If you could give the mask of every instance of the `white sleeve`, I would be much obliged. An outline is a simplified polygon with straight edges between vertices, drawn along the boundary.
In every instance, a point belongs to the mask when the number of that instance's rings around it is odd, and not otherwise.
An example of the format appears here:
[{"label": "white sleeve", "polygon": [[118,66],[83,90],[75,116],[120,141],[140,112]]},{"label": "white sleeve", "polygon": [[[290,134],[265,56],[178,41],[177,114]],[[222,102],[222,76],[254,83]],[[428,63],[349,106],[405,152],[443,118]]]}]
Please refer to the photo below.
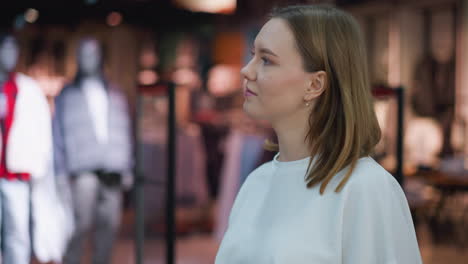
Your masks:
[{"label": "white sleeve", "polygon": [[350,181],[343,191],[346,191],[346,199],[343,210],[342,251],[343,264],[418,264],[422,263],[412,220],[407,201],[401,187],[392,176],[385,172],[378,171],[378,175],[370,175],[359,177],[354,181]]}]

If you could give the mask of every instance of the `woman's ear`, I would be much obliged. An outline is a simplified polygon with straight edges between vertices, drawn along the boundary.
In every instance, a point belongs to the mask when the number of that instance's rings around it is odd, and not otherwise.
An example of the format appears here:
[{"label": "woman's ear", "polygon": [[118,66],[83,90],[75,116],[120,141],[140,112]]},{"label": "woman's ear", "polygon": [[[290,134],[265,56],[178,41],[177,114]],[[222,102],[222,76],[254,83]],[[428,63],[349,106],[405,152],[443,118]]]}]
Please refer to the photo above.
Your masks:
[{"label": "woman's ear", "polygon": [[327,75],[325,71],[316,71],[318,72],[311,73],[305,92],[304,99],[305,101],[309,101],[314,99],[320,96],[324,91],[326,87],[327,77]]}]

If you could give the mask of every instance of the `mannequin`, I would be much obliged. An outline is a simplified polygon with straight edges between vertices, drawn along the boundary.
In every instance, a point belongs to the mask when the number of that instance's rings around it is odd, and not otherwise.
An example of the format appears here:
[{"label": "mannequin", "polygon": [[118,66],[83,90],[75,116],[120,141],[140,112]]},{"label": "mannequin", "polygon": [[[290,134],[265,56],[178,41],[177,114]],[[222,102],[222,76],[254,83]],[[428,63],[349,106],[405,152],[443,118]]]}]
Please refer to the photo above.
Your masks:
[{"label": "mannequin", "polygon": [[[129,188],[132,182],[131,170],[132,165],[131,127],[126,102],[123,97],[105,78],[102,71],[103,55],[100,45],[96,39],[87,38],[80,41],[77,51],[78,72],[74,82],[66,86],[56,100],[55,128],[56,171],[60,174],[67,175],[70,180],[75,218],[75,232],[68,247],[65,259],[66,264],[80,263],[80,259],[83,254],[83,244],[86,237],[91,230],[95,230],[93,263],[111,263],[111,250],[120,222],[122,202],[122,188]],[[94,223],[96,228],[91,228]]]},{"label": "mannequin", "polygon": [[31,252],[29,222],[30,218],[30,183],[46,175],[52,152],[51,123],[50,114],[46,98],[38,86],[31,78],[19,73],[14,72],[18,57],[19,49],[16,40],[11,34],[0,34],[0,118],[1,138],[0,187],[0,203],[1,209],[0,220],[2,252],[2,263],[29,264]]},{"label": "mannequin", "polygon": [[455,153],[452,144],[452,128],[455,117],[455,83],[456,66],[455,45],[456,33],[453,21],[452,14],[448,10],[436,12],[432,16],[432,21],[430,31],[430,42],[427,51],[416,66],[414,74],[414,85],[411,100],[414,112],[420,117],[427,117],[435,119],[442,129],[442,147],[438,156],[446,159]]}]

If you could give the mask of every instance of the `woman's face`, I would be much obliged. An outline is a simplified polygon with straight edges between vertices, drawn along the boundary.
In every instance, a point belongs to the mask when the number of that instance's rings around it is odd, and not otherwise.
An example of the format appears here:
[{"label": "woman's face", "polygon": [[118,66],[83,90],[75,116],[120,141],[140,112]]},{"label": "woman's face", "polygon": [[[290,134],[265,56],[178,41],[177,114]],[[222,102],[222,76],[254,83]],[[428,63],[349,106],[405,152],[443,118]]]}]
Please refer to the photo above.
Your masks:
[{"label": "woman's face", "polygon": [[309,88],[312,79],[310,73],[304,71],[303,66],[302,59],[296,45],[293,34],[284,20],[277,18],[273,18],[266,23],[257,36],[254,43],[254,47],[252,51],[253,57],[249,62],[241,71],[244,81],[244,94],[245,98],[244,109],[249,115],[257,119],[262,119],[272,122],[296,115],[300,112],[304,112],[305,106],[305,91]]}]

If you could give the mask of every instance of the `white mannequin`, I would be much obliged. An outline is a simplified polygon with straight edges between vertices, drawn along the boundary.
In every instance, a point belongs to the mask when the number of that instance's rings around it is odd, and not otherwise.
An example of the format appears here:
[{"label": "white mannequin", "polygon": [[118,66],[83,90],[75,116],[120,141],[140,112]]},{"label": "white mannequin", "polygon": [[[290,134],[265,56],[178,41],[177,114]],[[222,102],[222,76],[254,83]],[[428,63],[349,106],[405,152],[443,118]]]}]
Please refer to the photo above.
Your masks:
[{"label": "white mannequin", "polygon": [[[10,208],[10,212],[0,215],[2,225],[0,230],[8,232],[7,222],[17,222],[16,229],[13,233],[14,239],[9,239],[8,236],[1,236],[1,243],[6,246],[2,253],[2,259],[4,263],[28,263],[30,251],[29,234],[27,223],[27,218],[30,213],[27,202],[29,198],[28,184],[18,181],[9,182],[7,179],[0,178],[0,190],[1,194],[0,203],[2,207]],[[7,82],[9,75],[15,68],[18,56],[18,49],[17,44],[12,36],[6,34],[0,41],[0,85],[1,89],[0,106],[0,111],[2,120],[7,113],[7,103],[4,94],[4,84]],[[8,197],[12,197],[16,196],[17,203],[12,204],[8,202]],[[4,134],[4,126],[2,121],[2,134]],[[3,140],[2,136],[2,144],[6,144]],[[0,155],[4,155],[3,151]]]},{"label": "white mannequin", "polygon": [[97,139],[101,143],[106,143],[108,136],[107,115],[108,117],[108,95],[103,80],[101,68],[102,54],[100,50],[99,43],[93,39],[84,39],[78,51],[78,59],[79,73],[77,77],[85,95],[94,125]]},{"label": "white mannequin", "polygon": [[123,95],[106,82],[102,69],[103,53],[97,39],[87,38],[79,42],[77,53],[78,72],[74,82],[66,86],[56,100],[56,119],[63,132],[63,156],[57,157],[65,160],[64,173],[70,177],[75,219],[75,231],[67,250],[64,261],[69,264],[80,263],[85,241],[93,229],[96,231],[94,235],[93,263],[111,263],[112,247],[119,226],[122,202],[122,188],[130,187],[132,178],[130,174],[130,130],[128,112],[125,106],[126,102]]},{"label": "white mannequin", "polygon": [[[0,90],[1,94],[0,107],[0,114],[2,137],[2,156],[0,174],[0,201],[2,212],[0,219],[2,234],[1,238],[3,262],[8,263],[29,264],[31,252],[29,223],[30,215],[30,179],[37,180],[45,175],[52,155],[50,111],[45,97],[37,84],[30,78],[22,74],[13,72],[16,65],[19,53],[19,47],[14,37],[8,34],[0,35]],[[6,120],[12,120],[11,124]]]}]

